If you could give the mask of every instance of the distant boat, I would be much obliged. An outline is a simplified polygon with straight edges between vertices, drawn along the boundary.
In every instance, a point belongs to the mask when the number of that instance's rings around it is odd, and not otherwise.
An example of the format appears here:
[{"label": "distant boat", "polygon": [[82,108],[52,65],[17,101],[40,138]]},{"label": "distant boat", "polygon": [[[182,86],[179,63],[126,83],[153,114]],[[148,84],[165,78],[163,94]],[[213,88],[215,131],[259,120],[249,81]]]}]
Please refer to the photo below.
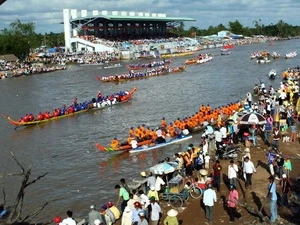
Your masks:
[{"label": "distant boat", "polygon": [[123,66],[119,63],[115,64],[113,64],[102,67],[105,69],[116,68],[121,67]]},{"label": "distant boat", "polygon": [[228,49],[223,49],[225,48],[221,49],[221,55],[230,55],[231,53],[232,52]]},{"label": "distant boat", "polygon": [[288,53],[285,55],[285,57],[286,59],[293,58],[296,56],[297,56],[297,55],[296,51]]},{"label": "distant boat", "polygon": [[273,59],[277,59],[280,58],[280,54],[274,51],[272,54]]},{"label": "distant boat", "polygon": [[276,71],[277,70],[272,69],[269,73],[269,79],[275,79],[277,74]]},{"label": "distant boat", "polygon": [[230,49],[234,48],[234,45],[224,45],[223,48],[226,49]]}]

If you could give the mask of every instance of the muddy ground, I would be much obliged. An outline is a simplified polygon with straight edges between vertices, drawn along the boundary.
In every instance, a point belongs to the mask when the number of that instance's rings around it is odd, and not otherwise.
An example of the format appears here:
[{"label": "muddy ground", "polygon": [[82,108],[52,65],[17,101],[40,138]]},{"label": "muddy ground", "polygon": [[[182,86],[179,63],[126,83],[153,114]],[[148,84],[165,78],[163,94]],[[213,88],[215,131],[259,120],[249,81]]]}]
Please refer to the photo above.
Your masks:
[{"label": "muddy ground", "polygon": [[[251,189],[245,189],[244,183],[243,179],[239,179],[239,184],[237,188],[240,198],[240,203],[245,205],[239,205],[238,210],[242,216],[240,220],[237,220],[231,224],[269,224],[267,221],[270,215],[269,206],[269,201],[266,201],[265,197],[268,191],[267,187],[268,183],[268,177],[270,176],[266,162],[265,155],[267,151],[267,147],[259,137],[259,144],[255,147],[250,147],[252,160],[255,165],[257,165],[257,173],[253,174],[252,180],[253,184]],[[227,187],[228,186],[227,179],[227,167],[229,164],[229,160],[220,160],[223,167],[223,178],[221,182],[221,189],[217,196],[218,200],[214,208],[214,222],[211,224],[229,224],[229,217],[226,210],[226,207],[223,200],[228,196],[229,191]],[[185,205],[178,215],[178,219],[183,221],[183,224],[187,225],[202,224],[208,224],[205,218],[205,213],[201,203],[202,200],[189,200]],[[300,139],[298,142],[290,143],[280,143],[280,150],[283,155],[287,155],[292,157],[292,164],[293,168],[289,178],[294,190],[300,191],[300,182],[296,183],[296,177],[300,176],[300,156],[296,154],[300,154]],[[275,224],[300,224],[300,211],[294,207],[288,208],[284,207],[280,208],[278,206],[278,212],[279,218]],[[255,213],[260,212],[260,210],[263,204],[262,215],[265,217],[263,222],[259,216]],[[164,214],[170,209],[166,204],[162,203]],[[281,189],[277,180],[277,190],[279,193]],[[246,147],[241,146],[243,150]],[[210,165],[212,168],[213,162]]]}]

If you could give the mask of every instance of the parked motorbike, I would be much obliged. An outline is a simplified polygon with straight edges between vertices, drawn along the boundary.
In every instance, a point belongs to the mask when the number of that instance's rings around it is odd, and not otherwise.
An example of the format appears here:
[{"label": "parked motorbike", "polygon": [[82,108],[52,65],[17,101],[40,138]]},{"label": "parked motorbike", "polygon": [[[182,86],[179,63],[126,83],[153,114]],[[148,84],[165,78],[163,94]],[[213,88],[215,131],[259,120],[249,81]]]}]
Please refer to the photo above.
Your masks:
[{"label": "parked motorbike", "polygon": [[234,159],[238,158],[239,154],[241,151],[240,147],[238,146],[234,146],[223,144],[223,146],[217,150],[216,151],[215,158],[216,160],[221,159]]}]

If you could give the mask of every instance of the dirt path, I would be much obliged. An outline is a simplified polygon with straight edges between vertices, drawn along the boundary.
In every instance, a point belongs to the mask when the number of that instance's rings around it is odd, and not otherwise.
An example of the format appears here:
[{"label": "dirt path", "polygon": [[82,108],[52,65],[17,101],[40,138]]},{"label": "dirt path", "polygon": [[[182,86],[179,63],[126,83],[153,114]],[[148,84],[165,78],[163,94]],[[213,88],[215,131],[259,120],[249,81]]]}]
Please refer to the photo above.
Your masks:
[{"label": "dirt path", "polygon": [[[245,189],[243,180],[239,179],[239,184],[237,188],[239,192],[240,199],[240,203],[247,203],[246,207],[240,206],[238,208],[238,212],[240,212],[243,217],[239,220],[234,222],[233,224],[270,224],[266,222],[260,222],[260,218],[255,214],[260,211],[263,204],[264,206],[262,212],[263,216],[269,216],[269,202],[264,199],[268,191],[267,187],[269,174],[267,168],[265,157],[267,146],[259,138],[259,143],[257,147],[250,147],[252,160],[255,166],[257,164],[257,172],[252,176],[253,184],[251,189]],[[223,199],[227,198],[229,191],[227,187],[227,167],[229,164],[229,160],[222,160],[221,164],[223,167],[223,176],[220,193],[217,193],[218,201],[214,208],[214,224],[229,224],[229,217],[226,211]],[[190,200],[186,204],[186,208],[179,213],[178,218],[179,219],[183,220],[183,224],[190,225],[204,223],[206,222],[204,210],[201,204],[200,200]],[[282,208],[278,209],[279,219],[277,224],[300,224],[300,214],[293,214],[290,209]],[[297,143],[280,143],[280,147],[282,154],[300,158],[296,153],[300,153],[300,145],[298,141]],[[296,160],[292,160],[293,170],[290,176],[291,178],[291,183],[295,184],[295,178],[300,175],[300,160],[294,159]],[[169,208],[163,205],[165,214]],[[280,191],[280,185],[277,186],[277,191]],[[280,183],[277,180],[276,183]]]}]

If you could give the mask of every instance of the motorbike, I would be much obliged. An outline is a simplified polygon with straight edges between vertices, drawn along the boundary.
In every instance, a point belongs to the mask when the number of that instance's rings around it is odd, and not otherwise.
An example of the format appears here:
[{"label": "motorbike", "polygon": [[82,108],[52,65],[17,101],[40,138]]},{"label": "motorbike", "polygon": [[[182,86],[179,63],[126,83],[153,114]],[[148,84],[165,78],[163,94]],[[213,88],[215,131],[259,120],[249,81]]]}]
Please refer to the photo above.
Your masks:
[{"label": "motorbike", "polygon": [[241,151],[241,150],[239,146],[228,145],[224,144],[217,150],[216,151],[215,158],[216,160],[221,159],[234,159],[238,158],[239,154]]}]

